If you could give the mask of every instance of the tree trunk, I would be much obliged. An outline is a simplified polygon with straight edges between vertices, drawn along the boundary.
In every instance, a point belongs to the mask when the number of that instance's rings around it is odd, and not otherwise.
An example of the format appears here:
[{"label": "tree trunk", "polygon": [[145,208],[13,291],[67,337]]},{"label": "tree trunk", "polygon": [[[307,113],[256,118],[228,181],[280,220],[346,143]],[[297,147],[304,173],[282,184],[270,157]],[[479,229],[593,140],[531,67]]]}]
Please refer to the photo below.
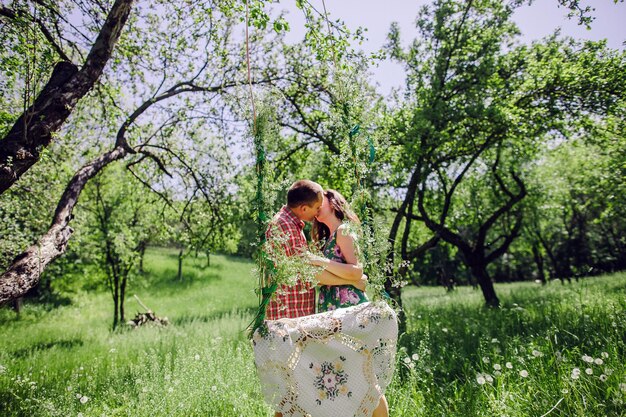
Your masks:
[{"label": "tree trunk", "polygon": [[54,132],[58,131],[71,113],[77,102],[91,90],[97,81],[110,57],[130,13],[133,0],[116,0],[110,11],[104,24],[80,71],[73,63],[61,62],[55,66],[49,81],[39,94],[34,103],[21,115],[7,134],[0,142],[0,195],[12,186],[20,177],[26,171],[39,160],[41,151],[51,143]]},{"label": "tree trunk", "polygon": [[72,213],[80,195],[87,182],[110,163],[127,155],[127,150],[122,147],[117,147],[82,167],[74,176],[66,188],[57,206],[52,224],[49,229],[38,242],[16,257],[7,270],[0,277],[0,304],[23,295],[29,290],[38,284],[42,273],[49,263],[65,252],[69,240],[73,232],[69,224],[73,217]]},{"label": "tree trunk", "polygon": [[482,291],[485,301],[486,306],[491,307],[499,307],[500,302],[495,292],[495,289],[493,283],[488,274],[486,268],[486,263],[478,261],[474,264],[471,267],[472,274],[476,277],[479,285]]},{"label": "tree trunk", "polygon": [[113,330],[115,330],[116,329],[119,322],[119,279],[117,276],[113,276],[113,293],[114,307]]},{"label": "tree trunk", "polygon": [[544,263],[543,258],[539,250],[539,248],[537,244],[535,244],[537,243],[533,244],[532,249],[534,259],[537,266],[538,274],[539,278],[543,285],[547,284],[544,269]]},{"label": "tree trunk", "polygon": [[144,241],[140,243],[139,248],[139,261],[138,270],[140,274],[144,274],[144,258],[147,245],[148,244]]},{"label": "tree trunk", "polygon": [[120,321],[121,323],[125,323],[125,308],[124,310],[125,294],[126,286],[128,278],[128,272],[127,272],[122,279],[121,283],[120,296],[119,306],[120,316]]},{"label": "tree trunk", "polygon": [[207,256],[206,268],[209,268],[211,265],[210,254],[210,250],[206,250],[206,258]]},{"label": "tree trunk", "polygon": [[184,249],[180,249],[178,257],[178,269],[177,278],[179,282],[182,282],[183,280],[182,270],[183,266],[183,261]]}]

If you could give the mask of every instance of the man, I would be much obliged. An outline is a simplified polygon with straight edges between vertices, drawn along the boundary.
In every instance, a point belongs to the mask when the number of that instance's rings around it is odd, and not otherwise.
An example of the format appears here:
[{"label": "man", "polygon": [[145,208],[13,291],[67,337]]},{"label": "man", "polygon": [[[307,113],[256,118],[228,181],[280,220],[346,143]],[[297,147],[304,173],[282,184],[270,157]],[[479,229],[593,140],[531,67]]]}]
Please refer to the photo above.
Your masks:
[{"label": "man", "polygon": [[[303,232],[304,222],[311,222],[318,215],[323,202],[323,188],[318,184],[309,180],[299,180],[292,184],[287,193],[287,205],[283,206],[271,221],[265,236],[271,241],[274,234],[279,233],[285,242],[281,245],[287,256],[295,256],[304,254],[308,248],[305,236]],[[283,318],[295,318],[315,314],[315,288],[305,283],[299,282],[294,286],[290,287],[284,286],[277,292],[275,297],[268,305],[266,311],[266,318],[272,320]],[[359,282],[345,280],[323,269],[316,277],[319,282],[324,285],[353,285],[358,288],[364,290],[366,281],[365,275]]]}]

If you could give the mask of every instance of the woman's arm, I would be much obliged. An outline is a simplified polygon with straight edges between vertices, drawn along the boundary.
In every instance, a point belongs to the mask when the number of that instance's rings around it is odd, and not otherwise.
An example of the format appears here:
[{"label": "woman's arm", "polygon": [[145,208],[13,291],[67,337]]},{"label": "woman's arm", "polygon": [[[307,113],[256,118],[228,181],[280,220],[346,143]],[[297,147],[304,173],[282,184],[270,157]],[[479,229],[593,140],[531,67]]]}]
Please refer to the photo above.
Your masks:
[{"label": "woman's arm", "polygon": [[365,291],[366,286],[367,282],[367,276],[363,275],[357,280],[349,280],[343,279],[325,269],[315,276],[321,285],[327,285],[331,286],[348,285],[352,285],[358,289]]},{"label": "woman's arm", "polygon": [[337,243],[347,263],[343,263],[329,260],[330,259],[315,256],[310,258],[313,265],[322,266],[328,271],[339,277],[350,281],[359,280],[363,275],[363,267],[358,261],[356,254],[356,248],[353,235],[349,233],[344,225],[341,225],[337,231]]}]

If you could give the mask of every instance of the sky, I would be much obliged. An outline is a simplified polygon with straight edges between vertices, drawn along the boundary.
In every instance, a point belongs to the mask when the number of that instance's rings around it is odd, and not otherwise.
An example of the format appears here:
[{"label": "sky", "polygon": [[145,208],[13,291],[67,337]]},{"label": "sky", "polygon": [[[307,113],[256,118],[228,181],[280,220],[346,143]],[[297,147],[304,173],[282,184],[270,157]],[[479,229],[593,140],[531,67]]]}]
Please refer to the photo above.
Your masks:
[{"label": "sky", "polygon": [[[582,5],[593,5],[596,9],[593,13],[595,19],[588,31],[584,25],[578,25],[576,18],[569,19],[567,15],[569,10],[558,6],[557,0],[537,0],[530,6],[523,6],[515,12],[514,19],[522,33],[521,42],[529,43],[551,34],[560,26],[562,35],[580,39],[596,40],[607,39],[608,47],[623,50],[626,42],[626,2],[616,4],[611,0],[581,0]],[[418,11],[421,6],[431,2],[426,0],[325,0],[327,11],[331,19],[342,19],[349,28],[354,29],[360,26],[368,29],[366,42],[361,47],[366,52],[377,51],[386,41],[386,36],[392,22],[398,22],[404,44],[410,42],[416,35],[414,23]],[[404,83],[404,72],[398,63],[386,62],[372,69],[373,79],[378,85],[378,91],[387,95],[394,87],[402,87]],[[304,19],[301,12],[296,8],[293,0],[282,0],[278,8],[288,12],[287,18],[291,27],[287,39],[294,42],[300,40],[304,33],[303,27]],[[308,0],[317,10],[323,11],[322,0]]]}]

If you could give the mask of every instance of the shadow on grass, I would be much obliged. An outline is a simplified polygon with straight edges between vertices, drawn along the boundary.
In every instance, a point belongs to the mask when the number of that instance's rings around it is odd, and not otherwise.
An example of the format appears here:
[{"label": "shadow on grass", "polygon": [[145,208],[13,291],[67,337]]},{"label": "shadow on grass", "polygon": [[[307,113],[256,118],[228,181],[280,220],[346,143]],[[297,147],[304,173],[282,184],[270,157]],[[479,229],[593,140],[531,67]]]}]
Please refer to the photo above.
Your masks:
[{"label": "shadow on grass", "polygon": [[49,342],[40,342],[26,348],[21,349],[11,352],[11,355],[17,358],[23,358],[29,356],[38,351],[48,350],[52,348],[57,347],[64,349],[71,349],[77,346],[82,346],[84,343],[82,339],[69,339],[67,340],[61,340]]},{"label": "shadow on grass", "polygon": [[171,321],[173,325],[180,326],[188,325],[194,323],[205,323],[220,320],[234,316],[247,317],[251,317],[256,313],[257,309],[254,307],[248,307],[246,308],[236,308],[229,310],[216,311],[206,314],[199,314],[183,315],[172,319]]}]

